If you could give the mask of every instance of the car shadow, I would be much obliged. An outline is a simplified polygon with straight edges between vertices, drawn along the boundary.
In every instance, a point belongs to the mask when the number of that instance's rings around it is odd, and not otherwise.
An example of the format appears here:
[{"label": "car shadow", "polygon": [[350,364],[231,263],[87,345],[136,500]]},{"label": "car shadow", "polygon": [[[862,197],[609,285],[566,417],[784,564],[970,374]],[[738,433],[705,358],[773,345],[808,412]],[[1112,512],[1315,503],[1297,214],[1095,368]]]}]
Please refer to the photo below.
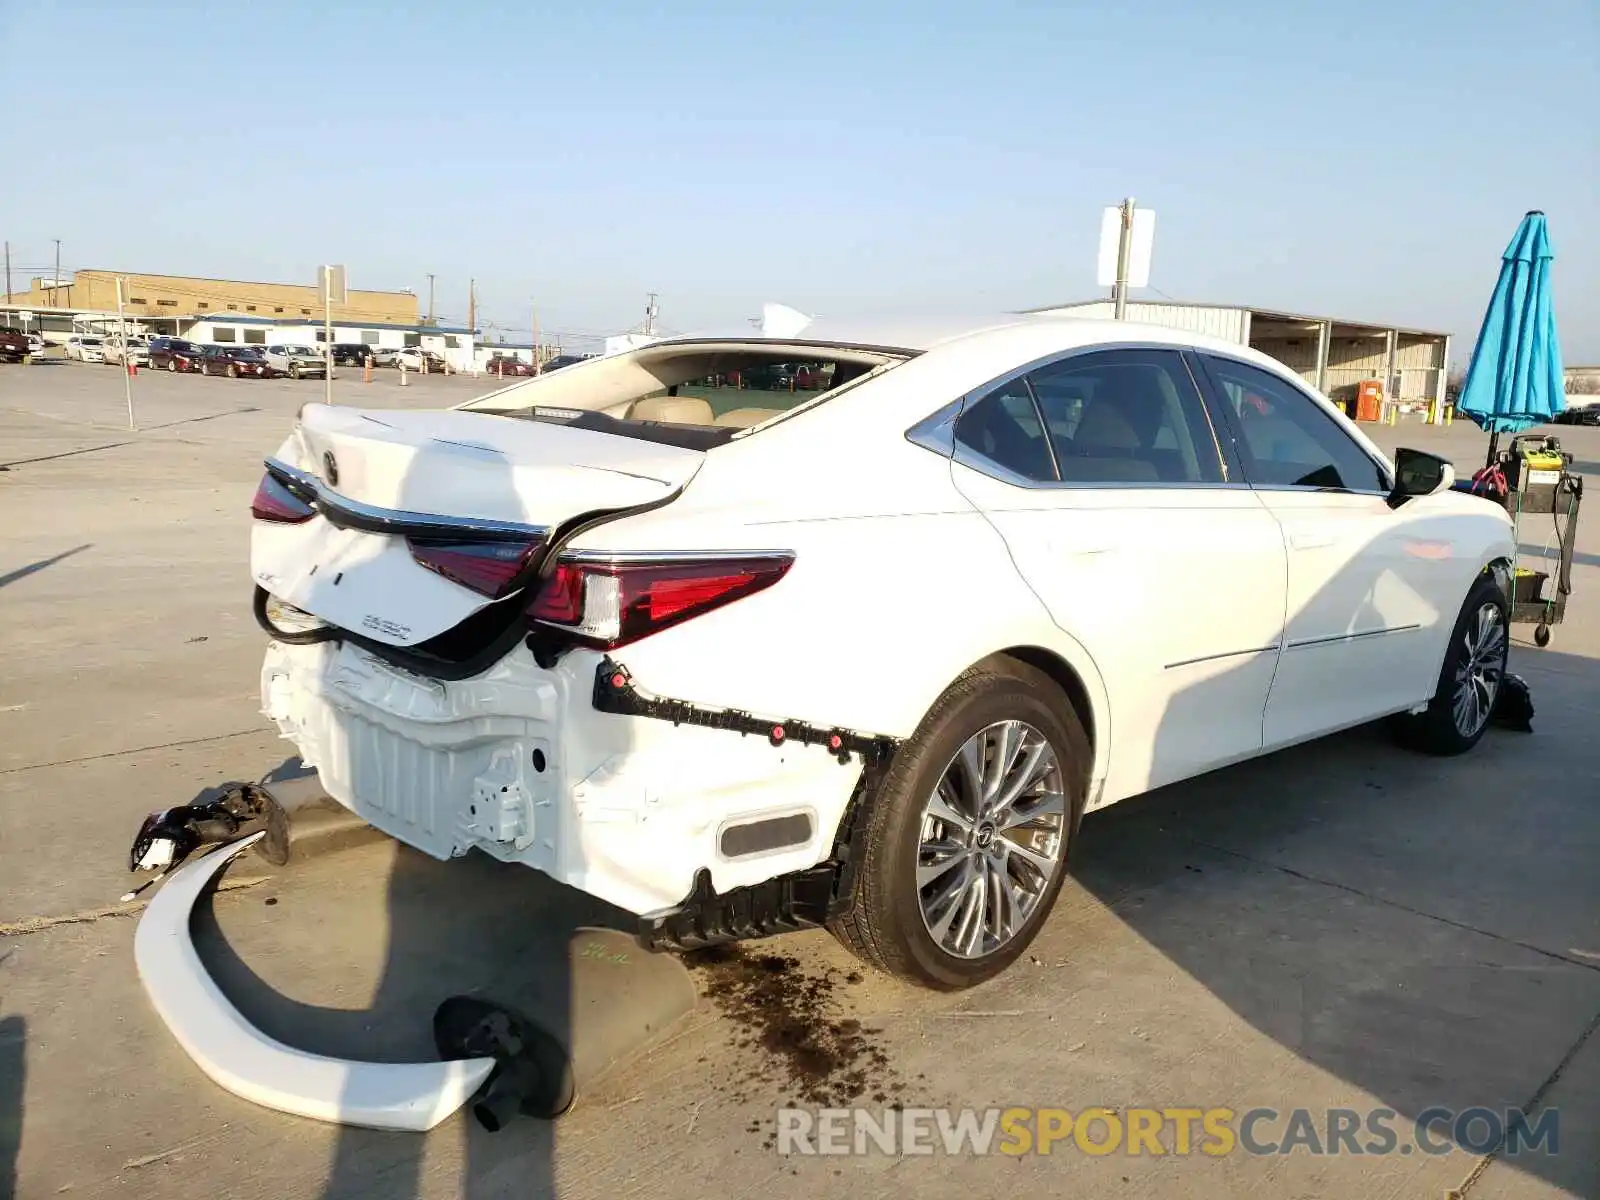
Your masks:
[{"label": "car shadow", "polygon": [[[196,947],[213,978],[246,1019],[270,1036],[307,1052],[357,1061],[418,1062],[438,1060],[430,1021],[442,1000],[464,994],[504,1004],[530,1016],[564,1042],[571,1038],[569,942],[577,928],[601,926],[627,928],[625,915],[521,865],[500,863],[480,854],[443,862],[397,844],[383,889],[382,905],[354,903],[344,918],[343,938],[355,931],[382,945],[380,974],[369,999],[352,1008],[321,1007],[295,1000],[261,977],[231,943],[209,900],[197,904],[192,925]],[[520,1118],[494,1134],[481,1127],[467,1108],[423,1136],[340,1126],[321,1195],[329,1200],[380,1195],[398,1200],[422,1194],[421,1171],[431,1143],[460,1141],[463,1196],[504,1195],[509,1190],[528,1197],[554,1194],[554,1124],[543,1120]],[[300,913],[278,908],[279,938],[316,937],[315,923],[328,909],[321,902]]]},{"label": "car shadow", "polygon": [[[23,1017],[15,1015],[0,1018],[0,1200],[8,1200],[18,1194],[18,1155],[20,1150],[27,1062],[26,1049],[26,1023]],[[0,970],[3,964],[8,952],[0,953]]]},{"label": "car shadow", "polygon": [[[1533,736],[1492,726],[1472,754],[1436,759],[1400,748],[1382,724],[1368,725],[1131,798],[1086,817],[1074,855],[1074,881],[1250,1027],[1344,1084],[1350,1109],[1392,1108],[1400,1131],[1431,1107],[1538,1110],[1553,1073],[1593,1021],[1600,994],[1599,874],[1593,868],[1600,826],[1581,781],[1600,774],[1593,729],[1600,712],[1600,664],[1590,658],[1512,646],[1511,670],[1528,679],[1536,709]],[[1582,1193],[1595,1182],[1572,1150],[1565,1156],[1526,1152],[1510,1161],[1517,1170]],[[1171,698],[1155,742],[1158,761],[1164,733],[1216,718],[1215,679]],[[1241,1110],[1260,1104],[1286,1113],[1298,1103],[1291,1094],[1226,1099]],[[1471,1154],[1483,1153],[1481,1126],[1454,1144]]]}]

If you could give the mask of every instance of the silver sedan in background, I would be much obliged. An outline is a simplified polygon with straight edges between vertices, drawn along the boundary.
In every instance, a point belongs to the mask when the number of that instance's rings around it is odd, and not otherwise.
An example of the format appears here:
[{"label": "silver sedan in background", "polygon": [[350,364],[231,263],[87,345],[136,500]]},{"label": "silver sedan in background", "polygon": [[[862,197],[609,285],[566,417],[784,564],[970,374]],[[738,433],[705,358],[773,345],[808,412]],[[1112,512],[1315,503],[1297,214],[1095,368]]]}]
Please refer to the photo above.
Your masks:
[{"label": "silver sedan in background", "polygon": [[327,369],[326,361],[321,352],[314,348],[301,345],[272,345],[265,348],[265,357],[269,366],[276,371],[294,378],[311,376],[324,377]]}]

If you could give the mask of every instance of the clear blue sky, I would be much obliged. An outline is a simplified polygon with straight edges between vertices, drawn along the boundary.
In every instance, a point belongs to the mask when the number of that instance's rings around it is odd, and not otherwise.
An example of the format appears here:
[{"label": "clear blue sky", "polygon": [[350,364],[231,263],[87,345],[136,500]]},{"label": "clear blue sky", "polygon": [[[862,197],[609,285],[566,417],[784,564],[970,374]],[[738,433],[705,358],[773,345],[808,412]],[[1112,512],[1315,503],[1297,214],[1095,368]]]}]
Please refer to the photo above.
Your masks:
[{"label": "clear blue sky", "polygon": [[680,330],[740,320],[774,299],[813,312],[1013,309],[1091,295],[1099,209],[1129,193],[1159,214],[1152,284],[1165,294],[1453,329],[1465,361],[1507,240],[1525,209],[1545,209],[1556,246],[1557,313],[1568,361],[1600,362],[1600,12],[1597,0],[1230,0],[888,2],[865,0],[618,2],[238,5],[0,0],[0,230],[20,267],[48,267],[60,237],[64,265],[309,282],[319,261],[346,261],[353,286],[425,290],[434,272],[441,317],[465,318],[468,277],[478,278],[481,320],[522,328],[536,296],[547,329],[610,333],[638,322],[647,290],[660,291],[663,327]]}]

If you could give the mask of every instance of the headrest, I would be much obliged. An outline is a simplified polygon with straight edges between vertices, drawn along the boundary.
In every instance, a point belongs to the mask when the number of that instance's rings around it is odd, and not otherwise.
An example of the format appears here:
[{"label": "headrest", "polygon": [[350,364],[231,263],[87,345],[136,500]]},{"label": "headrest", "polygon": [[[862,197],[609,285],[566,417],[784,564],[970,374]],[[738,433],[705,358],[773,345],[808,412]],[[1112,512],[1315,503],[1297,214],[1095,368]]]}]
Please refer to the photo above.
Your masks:
[{"label": "headrest", "polygon": [[700,398],[663,395],[641,399],[633,405],[628,414],[629,419],[697,425],[709,425],[713,423],[713,410],[708,402]]},{"label": "headrest", "polygon": [[779,415],[786,410],[771,408],[747,407],[731,410],[716,417],[714,421],[715,426],[749,428]]},{"label": "headrest", "polygon": [[1114,402],[1101,398],[1090,401],[1073,436],[1073,444],[1096,449],[1112,448],[1130,451],[1139,449],[1140,443],[1136,431]]}]

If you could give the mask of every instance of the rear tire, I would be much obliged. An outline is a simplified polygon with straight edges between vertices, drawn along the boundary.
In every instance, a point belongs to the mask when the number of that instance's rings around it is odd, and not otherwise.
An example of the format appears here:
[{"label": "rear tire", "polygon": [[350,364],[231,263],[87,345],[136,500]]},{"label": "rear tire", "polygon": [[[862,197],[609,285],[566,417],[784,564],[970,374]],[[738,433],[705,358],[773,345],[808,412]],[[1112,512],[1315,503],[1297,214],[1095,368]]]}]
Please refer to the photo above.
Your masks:
[{"label": "rear tire", "polygon": [[[970,669],[938,700],[912,737],[900,747],[858,822],[856,875],[844,909],[828,928],[853,953],[875,967],[930,988],[950,991],[973,986],[1002,972],[1027,948],[1048,916],[1067,874],[1066,859],[1082,813],[1091,756],[1087,735],[1058,687],[1039,670],[999,657]],[[974,775],[965,769],[963,759],[979,768]]]},{"label": "rear tire", "polygon": [[1485,733],[1505,674],[1509,650],[1508,610],[1505,593],[1492,576],[1483,574],[1472,586],[1450,636],[1435,693],[1424,713],[1397,717],[1396,730],[1402,743],[1421,752],[1440,756],[1460,755],[1474,747]]},{"label": "rear tire", "polygon": [[178,370],[177,361],[169,358],[166,364],[166,369],[171,373],[177,373]]},{"label": "rear tire", "polygon": [[228,378],[237,380],[240,376],[240,371],[237,365],[231,363],[227,369],[226,373]]}]

